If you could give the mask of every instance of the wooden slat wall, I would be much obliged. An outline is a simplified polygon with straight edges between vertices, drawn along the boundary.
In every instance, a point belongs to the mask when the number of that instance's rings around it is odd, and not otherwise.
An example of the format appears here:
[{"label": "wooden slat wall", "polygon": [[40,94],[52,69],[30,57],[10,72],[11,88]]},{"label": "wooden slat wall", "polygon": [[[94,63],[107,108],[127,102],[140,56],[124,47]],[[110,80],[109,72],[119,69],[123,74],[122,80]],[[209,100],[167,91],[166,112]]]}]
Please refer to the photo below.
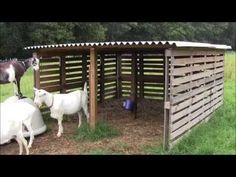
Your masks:
[{"label": "wooden slat wall", "polygon": [[[90,62],[88,53],[81,53],[81,54],[69,56],[61,56],[42,58],[40,61],[40,88],[44,89],[50,92],[70,92],[79,89],[83,89],[83,83],[89,79],[89,70]],[[131,97],[131,83],[132,79],[131,70],[131,63],[132,53],[120,53],[97,53],[97,75],[98,79],[97,86],[97,100],[101,102],[105,100],[120,97]],[[137,52],[137,74],[138,72],[137,80],[138,84],[137,89],[138,97],[149,99],[163,100],[164,92],[164,73],[163,54],[157,53],[145,53]],[[119,56],[120,63],[116,61]],[[89,94],[89,84],[87,89]],[[64,66],[64,69],[60,68]]]},{"label": "wooden slat wall", "polygon": [[[138,83],[138,88],[137,92],[139,98],[151,99],[160,100],[164,100],[164,59],[163,61],[164,56],[163,54],[153,53],[137,53],[137,57],[138,75],[137,79]],[[132,78],[131,73],[131,59],[132,55],[130,54],[122,54],[121,57],[121,68],[122,90],[122,96],[126,97],[130,97],[131,89],[131,82]]]},{"label": "wooden slat wall", "polygon": [[170,119],[169,130],[169,136],[170,146],[172,146],[178,142],[186,133],[195,126],[204,120],[209,119],[210,114],[214,112],[223,102],[223,91],[224,59],[224,55],[222,51],[212,51],[212,53],[209,51],[198,51],[188,52],[183,51],[179,52],[176,50],[171,52],[169,57],[171,61],[169,73],[170,77],[170,108],[169,115]]}]

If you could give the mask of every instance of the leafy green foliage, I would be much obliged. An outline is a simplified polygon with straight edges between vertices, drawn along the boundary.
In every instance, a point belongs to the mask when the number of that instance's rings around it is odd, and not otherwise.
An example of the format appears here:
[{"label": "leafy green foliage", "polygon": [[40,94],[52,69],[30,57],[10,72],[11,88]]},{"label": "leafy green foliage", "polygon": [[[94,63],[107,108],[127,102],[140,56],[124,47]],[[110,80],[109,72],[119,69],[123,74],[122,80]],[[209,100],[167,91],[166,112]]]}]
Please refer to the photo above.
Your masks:
[{"label": "leafy green foliage", "polygon": [[32,54],[22,49],[24,47],[30,45],[39,45],[60,43],[83,42],[112,41],[145,40],[175,40],[188,41],[207,42],[231,45],[235,50],[236,23],[234,22],[180,22],[161,22],[155,23],[133,22],[102,22],[104,23],[96,22],[39,22],[0,22],[0,58],[25,57]]}]

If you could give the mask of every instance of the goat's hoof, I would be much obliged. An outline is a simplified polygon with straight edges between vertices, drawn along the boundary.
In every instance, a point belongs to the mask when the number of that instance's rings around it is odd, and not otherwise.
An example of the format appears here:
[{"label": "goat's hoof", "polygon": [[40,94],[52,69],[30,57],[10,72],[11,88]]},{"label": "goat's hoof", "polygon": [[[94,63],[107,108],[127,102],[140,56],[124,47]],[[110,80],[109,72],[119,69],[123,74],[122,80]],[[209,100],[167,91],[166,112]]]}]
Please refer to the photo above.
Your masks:
[{"label": "goat's hoof", "polygon": [[59,133],[58,132],[57,137],[61,137],[61,133]]},{"label": "goat's hoof", "polygon": [[29,150],[32,146],[30,145],[28,145]]}]

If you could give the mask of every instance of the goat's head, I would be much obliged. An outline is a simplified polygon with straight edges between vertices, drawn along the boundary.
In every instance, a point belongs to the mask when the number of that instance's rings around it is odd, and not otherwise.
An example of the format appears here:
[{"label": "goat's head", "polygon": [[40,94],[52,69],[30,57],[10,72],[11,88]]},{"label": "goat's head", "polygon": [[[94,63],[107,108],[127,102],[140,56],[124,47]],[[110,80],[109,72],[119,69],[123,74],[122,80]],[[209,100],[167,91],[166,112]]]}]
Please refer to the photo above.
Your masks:
[{"label": "goat's head", "polygon": [[45,103],[46,98],[47,94],[48,93],[44,90],[34,88],[35,97],[34,98],[34,103],[40,108],[41,107],[43,103]]},{"label": "goat's head", "polygon": [[33,68],[33,69],[37,71],[38,69],[39,71],[39,59],[35,57],[34,56],[31,60],[31,65]]}]

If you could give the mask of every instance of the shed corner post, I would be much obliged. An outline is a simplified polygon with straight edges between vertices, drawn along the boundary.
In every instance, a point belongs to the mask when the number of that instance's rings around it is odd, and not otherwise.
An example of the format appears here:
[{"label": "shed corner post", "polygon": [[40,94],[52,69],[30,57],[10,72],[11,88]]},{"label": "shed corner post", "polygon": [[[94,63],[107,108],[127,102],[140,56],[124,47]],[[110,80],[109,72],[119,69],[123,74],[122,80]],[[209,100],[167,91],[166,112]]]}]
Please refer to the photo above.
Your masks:
[{"label": "shed corner post", "polygon": [[166,49],[164,55],[165,53],[164,60],[165,75],[164,92],[164,119],[163,142],[163,149],[168,150],[169,150],[170,144],[169,140],[170,136],[170,118],[169,114],[170,110],[170,100],[169,89],[170,85],[169,72],[169,63],[170,65],[169,59],[172,55],[172,49]]},{"label": "shed corner post", "polygon": [[89,117],[90,115],[90,127],[93,129],[95,129],[97,114],[97,54],[96,49],[92,47],[91,49],[90,47],[90,60],[89,77],[89,81],[90,87],[89,85],[90,92],[89,97],[90,95],[90,103],[89,101],[90,107],[89,105],[90,112]]},{"label": "shed corner post", "polygon": [[[35,71],[34,69],[34,88],[35,88],[39,89],[40,87],[40,63],[39,66],[39,70]],[[39,57],[37,53],[35,52],[31,55],[34,57],[38,58]]]}]

